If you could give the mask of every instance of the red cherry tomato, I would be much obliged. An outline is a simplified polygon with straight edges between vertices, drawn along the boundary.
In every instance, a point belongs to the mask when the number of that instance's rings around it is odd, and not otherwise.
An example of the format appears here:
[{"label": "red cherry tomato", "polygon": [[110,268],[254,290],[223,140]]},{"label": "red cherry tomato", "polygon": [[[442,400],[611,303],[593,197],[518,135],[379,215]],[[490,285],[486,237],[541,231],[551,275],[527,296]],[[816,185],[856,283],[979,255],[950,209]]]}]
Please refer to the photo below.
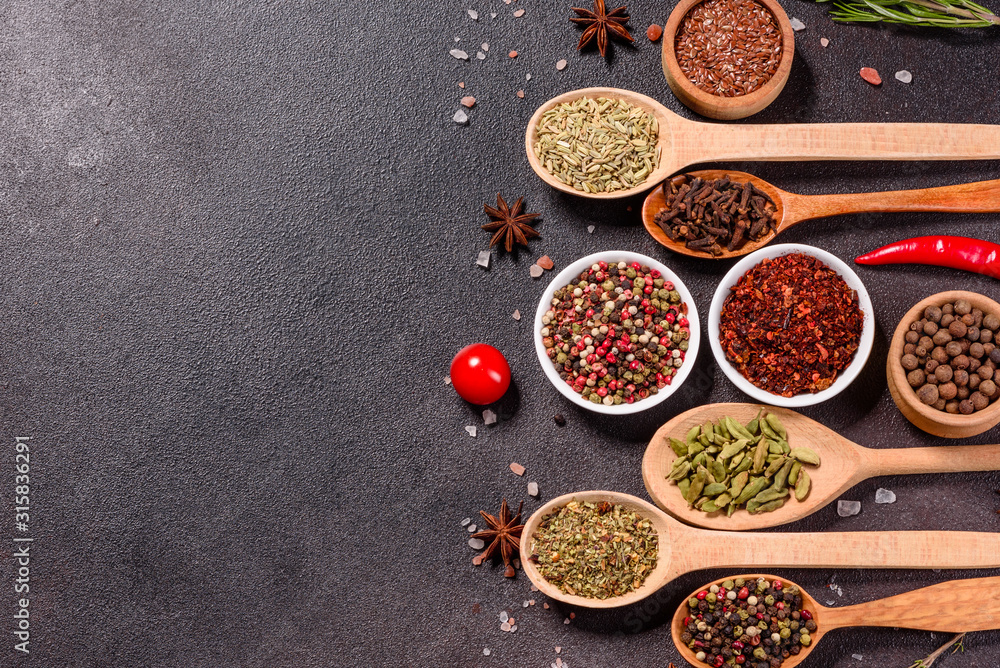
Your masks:
[{"label": "red cherry tomato", "polygon": [[511,376],[509,364],[501,352],[488,344],[477,343],[467,346],[458,352],[451,363],[450,376],[454,388],[463,399],[477,405],[484,405],[492,403],[500,399],[508,389]]}]

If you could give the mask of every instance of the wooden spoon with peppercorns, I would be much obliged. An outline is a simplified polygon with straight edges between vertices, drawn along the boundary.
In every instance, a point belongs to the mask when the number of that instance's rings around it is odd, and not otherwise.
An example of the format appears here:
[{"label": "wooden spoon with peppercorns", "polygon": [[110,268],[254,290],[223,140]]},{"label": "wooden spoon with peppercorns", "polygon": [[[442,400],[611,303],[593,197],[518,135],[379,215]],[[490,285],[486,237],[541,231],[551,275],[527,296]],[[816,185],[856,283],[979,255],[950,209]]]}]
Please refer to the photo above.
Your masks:
[{"label": "wooden spoon with peppercorns", "polygon": [[[719,403],[696,407],[678,415],[663,425],[653,436],[643,458],[642,471],[646,489],[655,503],[672,516],[688,524],[714,529],[737,531],[762,529],[799,520],[827,506],[850,488],[869,478],[877,476],[928,473],[950,473],[1000,470],[1000,445],[985,445],[873,449],[860,446],[821,424],[792,410],[744,403]],[[786,428],[790,448],[807,447],[819,454],[820,466],[808,468],[812,488],[802,502],[790,497],[779,509],[752,515],[742,508],[729,517],[723,512],[709,513],[690,507],[676,484],[667,480],[673,461],[677,456],[668,442],[671,436],[683,440],[689,429],[728,416],[744,425],[755,418],[762,408],[777,417]]]},{"label": "wooden spoon with peppercorns", "polygon": [[[725,259],[746,255],[771,242],[778,234],[803,221],[840,215],[868,212],[924,212],[979,213],[1000,211],[1000,180],[996,180],[925,189],[857,194],[837,194],[806,196],[784,191],[751,174],[729,170],[700,170],[677,175],[649,193],[643,204],[642,215],[644,226],[654,239],[672,251],[695,257]],[[674,240],[656,219],[658,213],[679,213],[667,227],[675,230],[683,227],[694,236],[700,227],[719,225],[717,217],[708,221],[709,216],[718,216],[719,206],[712,210],[712,200],[704,206],[701,225],[685,219],[688,208],[695,208],[697,200],[711,197],[715,189],[708,183],[722,179],[723,185],[717,189],[725,195],[713,197],[713,202],[726,201],[727,205],[720,215],[727,216],[735,231],[739,219],[745,220],[744,231],[730,250],[728,241],[736,235],[725,227],[712,228],[727,231],[729,235],[714,244],[707,244],[702,248],[688,246],[689,242],[680,235]],[[677,203],[671,194],[672,207],[668,210],[664,187],[672,190],[671,182],[679,185],[686,183],[689,189],[681,192],[693,195],[687,203],[683,194]],[[751,236],[752,227],[758,219],[766,220],[765,212],[774,222],[761,224],[760,231]],[[747,201],[742,203],[742,189],[749,183]],[[689,190],[693,184],[702,194]],[[734,204],[737,212],[728,216]],[[697,238],[710,241],[705,235]],[[701,241],[691,241],[695,244],[706,243]]]},{"label": "wooden spoon with peppercorns", "polygon": [[[690,649],[681,637],[686,630],[685,619],[692,615],[688,602],[715,585],[720,587],[728,580],[745,579],[749,591],[737,591],[737,601],[748,600],[753,593],[752,583],[761,577],[773,585],[776,581],[782,583],[782,592],[795,586],[802,601],[798,623],[805,625],[810,619],[816,627],[809,634],[810,640],[807,646],[799,645],[799,652],[783,660],[780,668],[794,668],[806,659],[826,633],[836,629],[857,626],[902,628],[953,633],[1000,629],[1000,599],[983,595],[1000,585],[1000,578],[994,577],[949,581],[886,598],[845,607],[826,607],[821,605],[800,586],[788,579],[766,574],[750,574],[720,578],[697,589],[679,606],[672,620],[671,634],[678,651],[692,666],[714,666],[712,661],[700,661],[695,657],[699,648]],[[749,658],[741,665],[756,666],[758,661],[752,658],[752,651],[764,643],[736,648]],[[771,635],[769,630],[757,636],[762,639]],[[770,614],[765,602],[765,614]],[[758,605],[764,602],[758,596]],[[727,643],[723,634],[723,647]],[[778,591],[772,595],[777,599]]]},{"label": "wooden spoon with peppercorns", "polygon": [[[520,543],[521,565],[532,583],[544,594],[559,601],[582,607],[604,609],[633,604],[649,596],[682,574],[709,568],[743,569],[758,568],[908,568],[918,569],[1000,568],[1000,534],[989,532],[945,531],[910,531],[783,533],[745,533],[712,531],[684,525],[646,501],[631,495],[605,490],[593,490],[568,494],[555,498],[536,510],[523,526]],[[589,598],[569,593],[544,578],[535,562],[535,535],[543,519],[571,501],[609,505],[609,513],[616,504],[649,520],[657,535],[657,561],[633,591],[605,599]],[[629,541],[627,536],[593,538],[601,544],[614,540]],[[591,572],[597,573],[602,566],[596,563]]]}]

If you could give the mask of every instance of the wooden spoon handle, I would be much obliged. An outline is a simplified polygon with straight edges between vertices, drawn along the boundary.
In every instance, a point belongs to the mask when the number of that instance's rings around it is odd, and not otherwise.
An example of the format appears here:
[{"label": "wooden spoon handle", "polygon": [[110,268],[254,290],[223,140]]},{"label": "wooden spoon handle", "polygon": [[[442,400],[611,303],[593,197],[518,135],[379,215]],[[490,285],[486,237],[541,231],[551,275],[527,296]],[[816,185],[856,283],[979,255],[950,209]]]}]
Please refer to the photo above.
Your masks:
[{"label": "wooden spoon handle", "polygon": [[1000,533],[932,531],[809,533],[725,533],[685,528],[672,554],[682,572],[707,568],[796,568],[805,567],[828,568],[911,568],[919,569],[1000,568]]},{"label": "wooden spoon handle", "polygon": [[972,213],[1000,211],[1000,179],[980,182],[925,189],[853,194],[838,194],[814,196],[793,195],[787,199],[794,200],[794,206],[787,205],[794,219],[790,224],[817,218],[864,212],[896,212],[919,211],[956,212]]},{"label": "wooden spoon handle", "polygon": [[1000,470],[1000,445],[922,447],[878,450],[865,448],[865,477],[888,475],[932,473],[944,473]]},{"label": "wooden spoon handle", "polygon": [[994,125],[931,123],[832,123],[828,124],[708,125],[698,133],[697,142],[701,149],[702,160],[759,160],[768,161],[877,159],[882,160],[947,160],[1000,158],[1000,126]]},{"label": "wooden spoon handle", "polygon": [[1000,598],[990,594],[1000,585],[1000,576],[952,581],[935,585],[879,600],[841,608],[825,608],[822,615],[823,629],[828,629],[852,626],[895,627],[956,633],[970,631],[1000,629]]}]

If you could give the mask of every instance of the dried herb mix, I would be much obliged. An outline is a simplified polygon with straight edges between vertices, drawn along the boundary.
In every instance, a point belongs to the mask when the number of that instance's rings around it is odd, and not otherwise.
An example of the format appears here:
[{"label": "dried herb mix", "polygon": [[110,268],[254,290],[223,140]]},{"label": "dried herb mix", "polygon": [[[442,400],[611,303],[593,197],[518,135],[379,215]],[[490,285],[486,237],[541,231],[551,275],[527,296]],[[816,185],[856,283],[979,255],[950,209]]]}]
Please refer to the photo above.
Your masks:
[{"label": "dried herb mix", "polygon": [[664,279],[659,271],[637,263],[609,263],[601,261],[579,274],[573,282],[555,291],[550,307],[543,316],[541,334],[546,353],[559,372],[560,378],[585,399],[608,406],[634,402],[649,397],[670,384],[684,361],[690,335],[690,323],[686,316],[688,309],[672,283]]},{"label": "dried herb mix", "polygon": [[802,593],[797,587],[778,580],[734,578],[700,591],[687,602],[691,613],[684,618],[681,639],[695,654],[697,660],[716,668],[735,665],[750,668],[778,668],[785,659],[798,654],[812,643],[812,634],[818,629],[812,613],[803,607]]},{"label": "dried herb mix", "polygon": [[785,397],[822,391],[830,387],[839,373],[850,365],[859,346],[864,320],[856,291],[850,288],[841,276],[815,257],[799,253],[794,253],[765,259],[745,273],[732,288],[723,305],[720,320],[720,342],[727,360],[752,384],[766,391]]},{"label": "dried herb mix", "polygon": [[562,103],[544,113],[536,129],[535,156],[553,177],[577,190],[588,193],[610,192],[632,188],[644,182],[659,164],[660,150],[657,146],[658,124],[654,116],[641,108],[619,99],[582,97],[574,101]]},{"label": "dried herb mix", "polygon": [[627,594],[640,586],[655,567],[657,559],[657,536],[650,520],[619,504],[572,501],[543,518],[533,537],[533,552],[530,558],[546,580],[568,594],[601,599]]},{"label": "dried herb mix", "polygon": [[986,408],[1000,397],[997,384],[1000,378],[996,371],[1000,364],[1000,351],[994,342],[1000,331],[1000,318],[995,314],[986,314],[963,298],[940,306],[928,306],[923,313],[923,317],[910,323],[904,339],[903,354],[899,362],[907,374],[907,381],[921,402],[933,408],[955,414],[970,414]]},{"label": "dried herb mix", "polygon": [[777,21],[768,9],[754,0],[706,0],[693,6],[679,26],[675,39],[675,54],[681,70],[696,87],[714,95],[732,97],[749,94],[765,85],[777,71],[781,58],[782,38]]},{"label": "dried herb mix", "polygon": [[729,416],[690,428],[684,441],[671,437],[668,441],[677,456],[666,479],[675,482],[690,506],[704,512],[724,512],[730,517],[737,509],[744,508],[751,514],[773,511],[783,506],[787,498],[794,495],[797,501],[803,501],[811,489],[811,479],[804,466],[820,466],[820,458],[813,450],[803,447],[791,448],[787,432],[777,416],[762,411],[745,426]]},{"label": "dried herb mix", "polygon": [[662,186],[666,207],[657,213],[654,219],[672,241],[685,243],[686,248],[712,255],[719,255],[725,250],[732,251],[743,247],[747,241],[756,241],[766,237],[776,228],[775,203],[768,195],[749,182],[730,181],[728,176],[706,181],[698,177],[691,178],[682,174],[664,182]]}]

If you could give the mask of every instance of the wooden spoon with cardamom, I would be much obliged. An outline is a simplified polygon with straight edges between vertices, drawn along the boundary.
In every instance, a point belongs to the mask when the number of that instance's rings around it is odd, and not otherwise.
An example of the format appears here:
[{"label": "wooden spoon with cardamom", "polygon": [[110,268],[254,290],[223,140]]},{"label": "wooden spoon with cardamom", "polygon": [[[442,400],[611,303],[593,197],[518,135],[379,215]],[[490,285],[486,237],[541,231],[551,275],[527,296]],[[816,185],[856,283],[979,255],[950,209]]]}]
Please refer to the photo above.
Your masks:
[{"label": "wooden spoon with cardamom", "polygon": [[[682,657],[694,666],[710,665],[696,659],[696,652],[680,639],[685,629],[684,619],[690,614],[687,601],[713,585],[720,585],[727,580],[743,579],[752,581],[762,577],[771,582],[778,580],[786,587],[797,587],[803,600],[802,607],[810,612],[817,627],[810,635],[812,641],[798,653],[787,658],[781,664],[781,668],[793,668],[803,662],[827,633],[836,629],[861,626],[900,628],[956,633],[1000,629],[1000,598],[984,595],[1000,585],[1000,577],[989,577],[945,582],[879,600],[843,607],[827,607],[821,605],[799,585],[785,578],[763,574],[729,576],[713,581],[695,590],[676,611],[671,624],[671,636]],[[748,656],[753,651],[745,651]]]},{"label": "wooden spoon with cardamom", "polygon": [[[841,494],[862,481],[875,476],[928,473],[947,473],[1000,470],[1000,445],[921,447],[890,449],[873,449],[860,446],[819,423],[791,410],[744,403],[719,403],[696,407],[678,415],[663,425],[653,436],[643,458],[642,471],[646,489],[655,503],[672,516],[688,524],[715,529],[740,531],[766,528],[795,521],[816,512],[838,498]],[[666,480],[676,455],[669,443],[670,436],[684,441],[689,428],[728,416],[745,425],[755,417],[762,408],[778,417],[786,429],[790,447],[809,447],[821,457],[820,467],[805,467],[811,479],[811,490],[803,502],[790,498],[777,510],[752,515],[741,509],[728,518],[724,512],[708,513],[689,507],[676,484]]]},{"label": "wooden spoon with cardamom", "polygon": [[713,180],[728,176],[732,182],[742,184],[748,182],[769,196],[775,204],[775,229],[758,240],[747,241],[743,246],[730,251],[723,248],[721,254],[715,255],[687,247],[685,242],[672,240],[655,221],[655,216],[667,206],[662,188],[657,188],[650,192],[643,203],[642,218],[645,228],[655,240],[672,251],[689,256],[713,259],[726,259],[746,255],[771,242],[778,234],[803,221],[840,215],[867,212],[928,212],[979,213],[1000,211],[1000,180],[995,180],[924,189],[854,194],[833,194],[808,196],[787,192],[751,174],[729,170],[700,170],[686,173],[688,177]]},{"label": "wooden spoon with cardamom", "polygon": [[[569,194],[597,199],[612,199],[635,195],[649,190],[673,173],[697,163],[727,161],[883,160],[959,160],[1000,159],[1000,126],[977,124],[913,123],[733,124],[709,123],[685,119],[650,97],[626,90],[606,87],[593,87],[566,92],[547,101],[536,110],[526,127],[525,143],[529,164],[541,179],[553,187]],[[658,125],[657,151],[659,156],[658,164],[641,183],[628,189],[609,192],[585,193],[560,180],[547,169],[535,152],[538,125],[544,113],[564,102],[571,102],[584,96],[592,98],[604,97],[621,99],[652,114]]]},{"label": "wooden spoon with cardamom", "polygon": [[[530,581],[544,594],[559,601],[588,608],[611,608],[637,603],[684,573],[711,568],[744,569],[763,568],[864,568],[965,569],[1000,568],[1000,532],[912,531],[790,533],[730,533],[696,528],[682,524],[648,502],[631,495],[605,490],[594,490],[567,494],[551,500],[533,513],[524,526],[520,542],[521,564]],[[584,503],[608,503],[625,507],[650,520],[657,535],[657,561],[637,588],[626,594],[606,599],[589,598],[568,593],[546,580],[533,560],[535,535],[544,519],[559,508],[573,501]]]}]

